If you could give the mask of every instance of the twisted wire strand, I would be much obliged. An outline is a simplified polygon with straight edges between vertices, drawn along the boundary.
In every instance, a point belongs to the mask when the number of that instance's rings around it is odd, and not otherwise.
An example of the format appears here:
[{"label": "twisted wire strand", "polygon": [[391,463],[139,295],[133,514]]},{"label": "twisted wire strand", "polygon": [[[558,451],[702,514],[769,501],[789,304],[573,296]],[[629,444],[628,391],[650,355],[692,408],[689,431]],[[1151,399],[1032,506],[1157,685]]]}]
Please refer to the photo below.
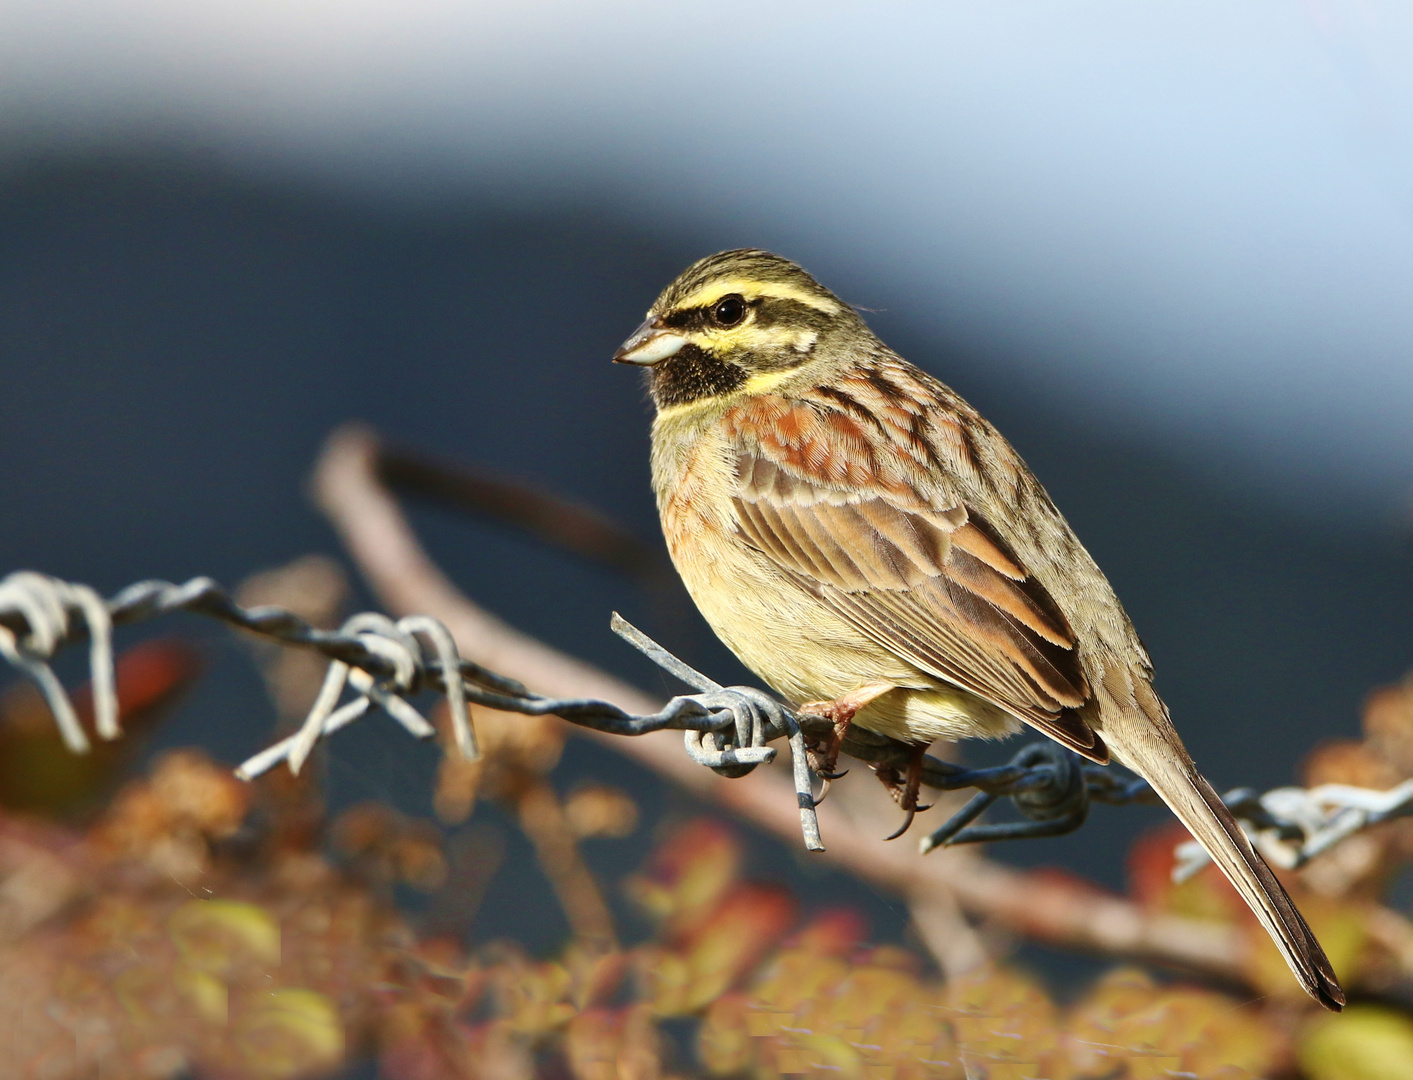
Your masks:
[{"label": "twisted wire strand", "polygon": [[[183,610],[208,616],[286,644],[315,648],[331,659],[331,668],[314,710],[333,713],[315,728],[315,738],[338,715],[335,731],[377,703],[418,737],[433,735],[433,728],[403,697],[424,688],[435,669],[436,688],[446,692],[442,672],[455,667],[463,676],[502,691],[524,692],[520,685],[460,659],[448,631],[428,629],[433,620],[417,616],[398,623],[374,612],[352,617],[339,631],[318,630],[288,610],[272,606],[243,609],[212,579],[200,576],[180,585],[156,579],[133,584],[105,602],[93,589],[30,571],[20,571],[0,580],[0,654],[35,680],[53,712],[67,746],[78,754],[90,748],[70,698],[48,664],[57,651],[72,641],[89,638],[96,727],[104,739],[118,736],[117,704],[111,641],[113,627]],[[472,758],[476,751],[464,692],[451,691],[452,720],[462,752]],[[308,752],[306,731],[300,730],[280,757],[301,749],[304,754],[291,764],[296,771]],[[362,699],[333,712],[345,681],[354,686]],[[417,636],[419,630],[431,640],[437,664],[430,663]]]},{"label": "twisted wire strand", "polygon": [[0,622],[0,654],[35,681],[49,705],[66,744],[73,753],[85,753],[90,746],[70,699],[47,662],[54,652],[76,628],[74,618],[80,619],[90,638],[90,667],[93,682],[95,725],[101,738],[112,740],[120,735],[111,640],[112,619],[110,610],[92,588],[24,570],[0,580],[0,611],[13,611],[23,622],[22,630]]},{"label": "twisted wire strand", "polygon": [[[1386,821],[1413,815],[1413,778],[1383,792],[1341,784],[1324,784],[1311,789],[1284,787],[1260,794],[1249,788],[1236,788],[1223,797],[1255,846],[1269,862],[1282,869],[1294,869],[1351,836]],[[1184,881],[1204,867],[1211,859],[1199,845],[1191,841],[1178,845],[1173,876],[1175,881]]]},{"label": "twisted wire strand", "polygon": [[[723,687],[664,649],[615,613],[610,627],[630,644],[697,693],[672,698],[657,714],[633,715],[610,703],[593,699],[554,699],[530,693],[523,684],[460,657],[450,631],[434,618],[413,615],[396,621],[379,613],[359,613],[334,631],[317,629],[290,611],[274,606],[242,608],[212,579],[198,576],[180,585],[160,580],[138,581],[105,601],[90,587],[23,570],[0,580],[0,655],[38,684],[69,750],[82,754],[90,745],[70,698],[49,664],[63,647],[88,639],[96,732],[106,740],[120,735],[112,649],[112,629],[180,610],[210,617],[289,646],[315,649],[331,661],[324,683],[301,729],[248,759],[235,772],[248,781],[283,761],[297,773],[316,744],[379,706],[417,739],[431,738],[435,728],[407,699],[423,690],[443,694],[449,701],[454,745],[468,761],[479,755],[470,704],[526,715],[555,715],[577,725],[624,737],[679,729],[691,759],[727,777],[744,775],[777,755],[769,743],[784,738],[790,750],[805,847],[822,851],[806,740],[826,738],[833,726],[821,717],[801,716],[757,687]],[[1061,834],[1082,825],[1092,802],[1119,805],[1157,800],[1146,783],[1113,769],[1093,766],[1046,739],[1024,746],[1008,765],[976,770],[928,756],[923,760],[922,783],[940,790],[976,789],[978,794],[944,826],[922,841],[922,851],[950,844]],[[1413,779],[1387,792],[1342,785],[1231,792],[1224,798],[1262,852],[1280,867],[1298,866],[1349,836],[1386,820],[1413,814]],[[844,739],[843,752],[877,767],[905,767],[908,746],[855,726]],[[1006,797],[1026,821],[972,825],[985,810]],[[1199,870],[1205,857],[1196,845],[1181,845],[1175,877]]]}]

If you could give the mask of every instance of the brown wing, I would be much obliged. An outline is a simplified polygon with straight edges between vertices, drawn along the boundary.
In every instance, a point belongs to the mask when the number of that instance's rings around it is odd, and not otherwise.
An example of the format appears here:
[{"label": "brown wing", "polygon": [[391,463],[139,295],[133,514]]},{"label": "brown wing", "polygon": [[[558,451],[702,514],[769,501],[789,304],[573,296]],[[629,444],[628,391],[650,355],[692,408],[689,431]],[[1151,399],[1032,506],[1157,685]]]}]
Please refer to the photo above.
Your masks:
[{"label": "brown wing", "polygon": [[[1058,606],[987,523],[936,482],[929,494],[906,481],[911,453],[899,446],[899,460],[890,463],[886,424],[867,438],[856,420],[830,408],[775,398],[766,417],[758,407],[727,419],[734,434],[738,488],[735,503],[742,537],[773,560],[791,578],[879,644],[931,674],[978,694],[1086,757],[1103,762],[1109,757],[1101,739],[1073,712],[1089,699],[1089,688],[1077,656],[1073,632]],[[752,427],[771,436],[756,439]]]}]

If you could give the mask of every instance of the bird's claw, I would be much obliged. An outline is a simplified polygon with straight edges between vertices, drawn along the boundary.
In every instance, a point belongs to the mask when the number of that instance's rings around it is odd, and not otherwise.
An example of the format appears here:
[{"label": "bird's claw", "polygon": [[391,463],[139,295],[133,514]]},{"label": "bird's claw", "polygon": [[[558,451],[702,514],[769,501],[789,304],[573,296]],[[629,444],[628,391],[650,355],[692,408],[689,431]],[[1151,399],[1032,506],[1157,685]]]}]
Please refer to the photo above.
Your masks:
[{"label": "bird's claw", "polygon": [[892,840],[902,836],[908,831],[916,814],[931,809],[931,804],[919,806],[918,799],[921,783],[922,765],[929,744],[915,743],[909,746],[907,771],[901,777],[894,765],[874,765],[874,771],[891,795],[905,811],[905,818],[900,828],[884,840]]},{"label": "bird's claw", "polygon": [[907,809],[902,825],[895,832],[884,838],[885,842],[897,839],[904,835],[912,825],[916,809]]}]

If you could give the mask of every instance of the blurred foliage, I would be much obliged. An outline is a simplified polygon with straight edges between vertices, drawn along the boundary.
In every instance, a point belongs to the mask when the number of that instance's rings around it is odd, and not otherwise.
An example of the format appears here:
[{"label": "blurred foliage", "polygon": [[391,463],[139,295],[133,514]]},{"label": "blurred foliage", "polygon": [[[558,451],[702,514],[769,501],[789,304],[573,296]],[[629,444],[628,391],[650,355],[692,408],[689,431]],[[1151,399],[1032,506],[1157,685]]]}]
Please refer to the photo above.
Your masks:
[{"label": "blurred foliage", "polygon": [[[1171,880],[1176,827],[1145,835],[1132,850],[1130,897],[1138,910],[1201,919],[1229,929],[1243,985],[1213,985],[1120,963],[1066,1003],[999,951],[988,966],[946,979],[913,947],[871,943],[861,917],[746,878],[743,842],[721,822],[700,818],[663,829],[639,873],[616,885],[652,926],[645,940],[623,944],[602,891],[580,854],[580,842],[632,834],[640,816],[629,794],[596,784],[560,794],[552,776],[565,744],[560,723],[478,711],[476,721],[486,756],[474,766],[446,757],[433,803],[444,822],[464,822],[485,798],[497,802],[525,831],[574,932],[559,956],[537,959],[513,942],[469,942],[470,921],[495,872],[501,850],[473,828],[448,844],[443,827],[367,803],[326,819],[313,768],[297,779],[280,770],[249,786],[193,749],[162,755],[144,777],[117,788],[120,760],[108,758],[48,800],[33,798],[33,777],[0,768],[0,1076],[32,1078],[279,1080],[330,1075],[371,1056],[386,1080],[748,1078],[1145,1080],[1156,1077],[1406,1080],[1413,1070],[1413,927],[1384,900],[1413,851],[1413,822],[1391,822],[1354,838],[1286,878],[1352,994],[1344,1015],[1324,1015],[1302,996],[1246,908],[1212,868],[1177,886]],[[1304,780],[1387,787],[1413,775],[1413,679],[1369,699],[1363,741],[1331,743],[1310,754]],[[125,722],[130,726],[193,678],[191,657],[159,641],[123,657]],[[297,592],[324,621],[336,619],[342,587],[333,567],[307,561],[250,588],[290,607]],[[14,691],[0,700],[0,747],[23,747],[36,776],[61,775],[39,745],[31,698]],[[267,652],[264,667],[282,716],[295,717],[318,685],[318,668]],[[1035,873],[1036,904],[1075,882],[1058,873]],[[414,917],[394,902],[400,887],[431,894],[427,912]],[[94,803],[101,809],[75,825],[74,807]]]},{"label": "blurred foliage", "polygon": [[82,755],[67,753],[49,708],[38,688],[28,680],[15,682],[0,697],[0,807],[72,819],[98,809],[140,747],[143,735],[154,726],[199,674],[200,662],[196,650],[181,641],[163,638],[147,642],[127,651],[115,668],[115,686],[125,737],[110,742],[96,736],[91,692],[84,688],[74,695],[73,705],[91,741],[91,752]]}]

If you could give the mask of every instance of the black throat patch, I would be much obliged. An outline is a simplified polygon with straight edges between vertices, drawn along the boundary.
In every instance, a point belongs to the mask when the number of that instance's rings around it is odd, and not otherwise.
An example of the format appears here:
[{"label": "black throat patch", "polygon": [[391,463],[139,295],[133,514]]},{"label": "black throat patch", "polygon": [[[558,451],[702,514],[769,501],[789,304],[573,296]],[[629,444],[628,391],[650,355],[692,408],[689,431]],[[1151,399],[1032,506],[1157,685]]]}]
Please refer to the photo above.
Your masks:
[{"label": "black throat patch", "polygon": [[677,354],[651,368],[648,373],[649,391],[658,410],[728,393],[739,388],[747,381],[748,374],[743,368],[721,359],[691,343],[683,346]]}]

